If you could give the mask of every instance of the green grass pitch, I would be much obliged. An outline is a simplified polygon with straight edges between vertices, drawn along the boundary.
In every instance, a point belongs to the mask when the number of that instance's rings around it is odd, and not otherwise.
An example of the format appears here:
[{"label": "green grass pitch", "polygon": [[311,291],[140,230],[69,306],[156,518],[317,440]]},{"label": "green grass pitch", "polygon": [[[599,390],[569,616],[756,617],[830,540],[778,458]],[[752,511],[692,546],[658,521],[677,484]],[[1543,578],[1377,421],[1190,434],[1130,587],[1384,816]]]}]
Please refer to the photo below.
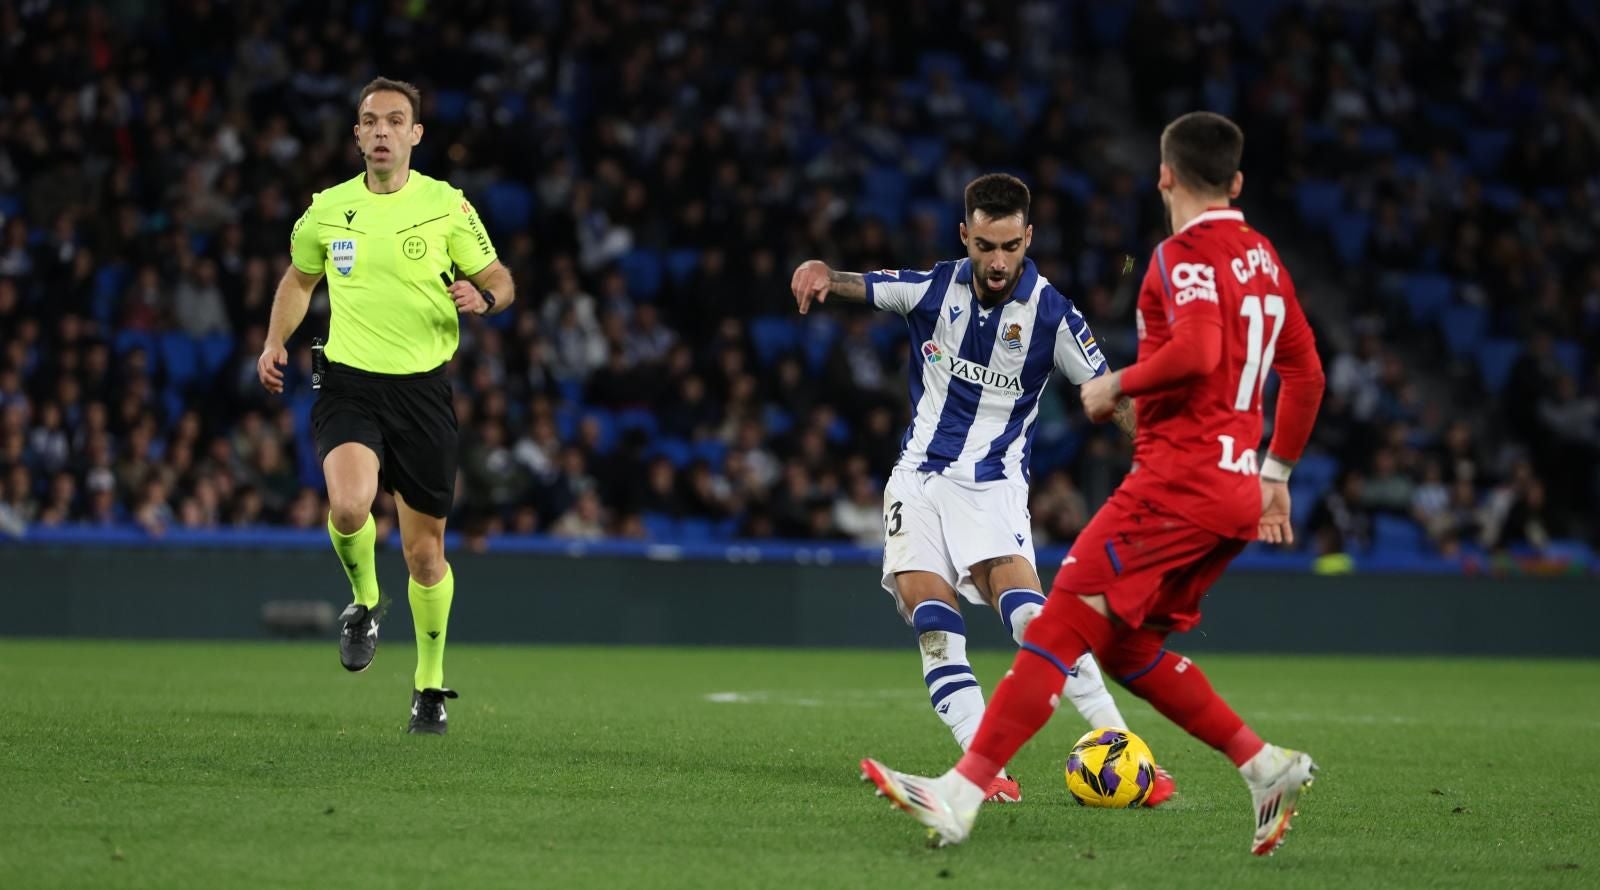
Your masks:
[{"label": "green grass pitch", "polygon": [[[1060,772],[1069,744],[1086,729],[1075,713],[1062,713],[1013,763],[1026,791],[1024,804],[988,809],[966,847],[927,850],[921,829],[859,783],[856,760],[870,753],[903,770],[936,771],[952,763],[956,748],[927,705],[914,652],[503,648],[452,645],[446,668],[459,691],[448,738],[404,736],[412,654],[408,638],[397,633],[365,675],[343,673],[333,643],[241,645],[0,641],[0,888],[398,887],[1302,887],[1592,887],[1600,885],[1600,662],[1203,656],[1214,683],[1267,738],[1311,751],[1323,767],[1286,845],[1268,861],[1249,856],[1249,796],[1230,765],[1121,692],[1128,718],[1178,780],[1181,796],[1157,811],[1095,811],[1067,800]],[[974,666],[991,689],[1010,656],[989,651]]]}]

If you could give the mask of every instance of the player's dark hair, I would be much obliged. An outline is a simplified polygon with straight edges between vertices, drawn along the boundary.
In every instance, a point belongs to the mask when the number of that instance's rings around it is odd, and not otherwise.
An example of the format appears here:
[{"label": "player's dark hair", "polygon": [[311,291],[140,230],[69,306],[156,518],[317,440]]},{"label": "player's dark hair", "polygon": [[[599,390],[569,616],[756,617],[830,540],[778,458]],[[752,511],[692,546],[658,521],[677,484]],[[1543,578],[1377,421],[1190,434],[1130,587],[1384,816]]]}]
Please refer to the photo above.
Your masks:
[{"label": "player's dark hair", "polygon": [[412,113],[412,123],[420,123],[421,97],[420,90],[414,84],[404,81],[396,80],[380,76],[369,82],[363,89],[358,99],[357,108],[371,95],[378,92],[389,91],[400,93],[406,97],[411,107]]},{"label": "player's dark hair", "polygon": [[1017,177],[1001,173],[992,173],[980,176],[968,184],[965,190],[965,214],[968,221],[972,218],[975,211],[981,211],[990,219],[1000,219],[1021,213],[1025,224],[1027,221],[1031,198],[1028,187]]},{"label": "player's dark hair", "polygon": [[1174,171],[1175,176],[1189,188],[1205,193],[1228,193],[1240,166],[1244,141],[1243,132],[1234,122],[1214,112],[1197,111],[1180,116],[1166,127],[1161,138],[1161,160]]}]

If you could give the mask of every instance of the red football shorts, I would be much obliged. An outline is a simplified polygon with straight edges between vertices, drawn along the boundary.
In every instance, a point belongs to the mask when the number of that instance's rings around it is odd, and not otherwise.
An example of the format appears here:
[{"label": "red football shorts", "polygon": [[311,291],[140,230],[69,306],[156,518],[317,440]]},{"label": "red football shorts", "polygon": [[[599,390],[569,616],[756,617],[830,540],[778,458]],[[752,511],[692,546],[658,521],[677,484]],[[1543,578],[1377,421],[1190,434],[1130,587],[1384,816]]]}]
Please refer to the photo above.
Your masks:
[{"label": "red football shorts", "polygon": [[1052,584],[1051,594],[1105,594],[1110,611],[1130,626],[1184,632],[1199,623],[1202,596],[1249,542],[1204,530],[1125,485],[1118,488],[1079,536]]}]

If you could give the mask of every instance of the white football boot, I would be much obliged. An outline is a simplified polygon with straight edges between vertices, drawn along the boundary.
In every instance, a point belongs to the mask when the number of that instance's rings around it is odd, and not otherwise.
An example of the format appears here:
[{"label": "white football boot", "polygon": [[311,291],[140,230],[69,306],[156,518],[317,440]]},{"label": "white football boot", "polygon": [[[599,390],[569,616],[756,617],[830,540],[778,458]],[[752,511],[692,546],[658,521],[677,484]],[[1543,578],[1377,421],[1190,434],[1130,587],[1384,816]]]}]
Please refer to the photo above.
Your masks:
[{"label": "white football boot", "polygon": [[1255,828],[1251,851],[1256,856],[1270,856],[1284,840],[1301,795],[1313,782],[1317,766],[1308,754],[1268,745],[1240,769],[1252,793]]},{"label": "white football boot", "polygon": [[911,815],[929,829],[928,834],[931,846],[942,846],[959,844],[968,838],[986,792],[953,770],[938,778],[929,778],[897,772],[870,758],[861,761],[862,778],[876,784],[878,795],[886,797],[898,808]]}]

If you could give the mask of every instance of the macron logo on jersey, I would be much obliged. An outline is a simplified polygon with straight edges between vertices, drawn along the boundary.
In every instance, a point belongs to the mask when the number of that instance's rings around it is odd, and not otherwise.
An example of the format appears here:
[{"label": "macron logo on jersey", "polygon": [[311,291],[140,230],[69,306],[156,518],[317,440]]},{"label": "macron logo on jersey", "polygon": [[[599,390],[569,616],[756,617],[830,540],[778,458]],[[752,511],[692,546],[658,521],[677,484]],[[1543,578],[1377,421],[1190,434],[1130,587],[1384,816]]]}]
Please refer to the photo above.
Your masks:
[{"label": "macron logo on jersey", "polygon": [[1020,375],[1003,373],[955,356],[948,355],[933,341],[924,341],[921,350],[927,364],[935,368],[947,366],[952,376],[982,386],[1020,395],[1023,390]]}]

